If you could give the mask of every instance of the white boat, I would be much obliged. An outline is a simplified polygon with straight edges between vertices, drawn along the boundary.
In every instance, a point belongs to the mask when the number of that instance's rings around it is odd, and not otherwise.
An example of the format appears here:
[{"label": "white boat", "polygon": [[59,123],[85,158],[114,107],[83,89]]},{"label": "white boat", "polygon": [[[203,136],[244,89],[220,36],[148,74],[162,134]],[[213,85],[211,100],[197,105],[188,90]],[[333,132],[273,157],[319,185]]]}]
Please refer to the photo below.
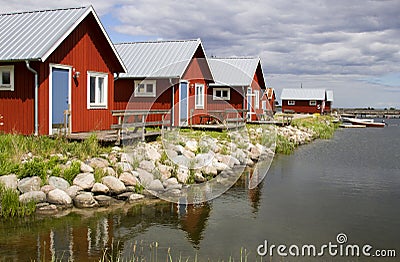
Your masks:
[{"label": "white boat", "polygon": [[345,122],[350,123],[353,125],[364,125],[367,127],[384,127],[385,125],[385,123],[384,122],[378,123],[379,122],[374,122],[374,119],[366,119],[348,118],[342,118],[342,121]]}]

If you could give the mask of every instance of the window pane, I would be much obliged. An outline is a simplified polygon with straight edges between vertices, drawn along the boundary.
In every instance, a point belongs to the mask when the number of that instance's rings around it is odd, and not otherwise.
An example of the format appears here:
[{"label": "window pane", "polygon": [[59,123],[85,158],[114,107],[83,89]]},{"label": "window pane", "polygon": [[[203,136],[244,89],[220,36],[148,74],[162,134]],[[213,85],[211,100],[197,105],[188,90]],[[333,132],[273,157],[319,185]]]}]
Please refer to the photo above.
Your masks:
[{"label": "window pane", "polygon": [[228,92],[229,91],[225,90],[224,89],[222,97],[223,96],[225,98],[229,97],[228,96]]},{"label": "window pane", "polygon": [[11,83],[10,71],[3,71],[2,74],[2,83],[0,84],[6,85],[10,85]]},{"label": "window pane", "polygon": [[105,78],[101,77],[96,78],[98,79],[98,103],[104,103],[104,79]]},{"label": "window pane", "polygon": [[216,97],[222,97],[221,92],[221,90],[217,90],[216,93]]},{"label": "window pane", "polygon": [[146,93],[151,93],[152,95],[153,91],[153,84],[147,84],[146,87]]},{"label": "window pane", "polygon": [[144,84],[140,84],[139,83],[137,92],[140,93],[145,93],[145,85]]},{"label": "window pane", "polygon": [[94,77],[90,77],[90,103],[95,103],[96,101],[95,91],[96,85],[96,78]]}]

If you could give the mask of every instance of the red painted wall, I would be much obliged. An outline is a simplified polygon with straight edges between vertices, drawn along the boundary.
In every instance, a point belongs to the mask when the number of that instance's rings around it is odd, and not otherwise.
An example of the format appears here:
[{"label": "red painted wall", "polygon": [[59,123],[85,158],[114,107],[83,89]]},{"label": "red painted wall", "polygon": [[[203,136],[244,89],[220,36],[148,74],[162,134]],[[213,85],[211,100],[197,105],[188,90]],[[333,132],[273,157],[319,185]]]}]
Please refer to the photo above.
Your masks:
[{"label": "red painted wall", "polygon": [[321,100],[317,101],[317,105],[315,106],[310,106],[309,104],[309,100],[296,100],[294,106],[289,106],[288,104],[288,100],[283,100],[282,103],[282,112],[284,112],[287,110],[292,110],[297,113],[321,113],[321,109],[317,109],[319,104],[321,108],[322,106],[322,101]]},{"label": "red painted wall", "polygon": [[[112,122],[111,110],[113,107],[114,89],[113,72],[121,72],[122,68],[92,14],[89,14],[81,23],[63,42],[50,56],[44,63],[35,62],[30,64],[39,74],[39,134],[49,134],[49,82],[50,64],[58,64],[72,67],[81,73],[77,83],[71,79],[71,106],[72,132],[80,132],[96,130],[110,129]],[[24,63],[15,63],[14,77],[15,76],[15,92],[6,92],[0,91],[0,114],[3,114],[8,123],[0,129],[6,132],[14,132],[25,134],[32,134],[34,130],[34,74],[27,70]],[[87,71],[92,71],[106,73],[108,74],[108,109],[87,109]]]}]

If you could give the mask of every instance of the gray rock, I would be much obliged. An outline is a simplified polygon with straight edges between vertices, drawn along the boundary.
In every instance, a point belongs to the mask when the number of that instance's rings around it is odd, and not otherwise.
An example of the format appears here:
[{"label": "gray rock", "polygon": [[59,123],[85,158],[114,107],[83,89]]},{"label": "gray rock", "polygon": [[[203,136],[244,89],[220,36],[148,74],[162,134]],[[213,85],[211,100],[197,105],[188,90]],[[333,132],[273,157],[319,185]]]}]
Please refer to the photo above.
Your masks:
[{"label": "gray rock", "polygon": [[102,158],[96,157],[98,158],[92,158],[86,161],[86,165],[87,164],[93,168],[95,169],[96,168],[102,169],[106,167],[108,167],[109,164],[107,160]]},{"label": "gray rock", "polygon": [[171,149],[166,149],[165,152],[170,159],[174,158],[174,157],[178,156],[178,153],[175,151]]},{"label": "gray rock", "polygon": [[146,158],[153,162],[159,161],[161,158],[161,153],[160,155],[159,150],[152,145],[150,144],[146,144],[145,148],[146,150]]},{"label": "gray rock", "polygon": [[119,169],[123,171],[124,172],[129,172],[133,170],[132,165],[130,163],[126,162],[120,162],[116,164],[116,169]]},{"label": "gray rock", "polygon": [[208,165],[202,168],[202,172],[203,174],[215,176],[218,175],[218,171],[216,167],[215,167],[211,164],[209,165]]},{"label": "gray rock", "polygon": [[228,167],[226,164],[214,161],[213,164],[213,165],[217,170],[219,172],[224,170],[229,169],[229,165]]},{"label": "gray rock", "polygon": [[140,168],[149,172],[152,172],[155,168],[155,164],[151,161],[143,160],[145,161],[141,161],[139,165]]},{"label": "gray rock", "polygon": [[55,189],[55,187],[51,185],[45,185],[41,187],[41,191],[45,193],[46,194],[48,194],[49,191],[50,193],[50,191]]},{"label": "gray rock", "polygon": [[66,190],[70,187],[70,184],[65,179],[58,177],[51,176],[48,180],[49,185],[51,185],[55,187],[65,191]]},{"label": "gray rock", "polygon": [[93,174],[91,173],[80,173],[82,174],[78,174],[73,181],[73,185],[79,186],[80,187],[84,190],[90,190],[93,186],[95,182],[95,179]]},{"label": "gray rock", "polygon": [[195,158],[196,163],[195,168],[200,168],[211,164],[215,156],[216,155],[212,152],[207,152],[209,153],[204,153],[198,154]]},{"label": "gray rock", "polygon": [[103,170],[104,174],[112,176],[116,176],[116,173],[114,169],[110,167],[107,167],[103,168]]},{"label": "gray rock", "polygon": [[177,177],[178,181],[182,183],[186,183],[189,177],[189,169],[186,167],[179,167],[177,171]]},{"label": "gray rock", "polygon": [[183,146],[181,145],[175,145],[173,148],[174,151],[177,152],[178,155],[182,155],[185,150]]},{"label": "gray rock", "polygon": [[170,166],[166,166],[166,165],[159,164],[157,167],[157,168],[160,173],[163,180],[169,179],[171,177],[171,173],[172,169]]},{"label": "gray rock", "polygon": [[129,199],[130,195],[134,194],[132,193],[134,192],[127,192],[120,194],[115,197],[119,200],[123,200],[124,201]]},{"label": "gray rock", "polygon": [[125,186],[134,186],[138,184],[139,182],[137,178],[129,172],[124,172],[119,176],[119,180],[124,183]]},{"label": "gray rock", "polygon": [[164,188],[160,180],[156,179],[157,180],[153,180],[147,188],[148,190],[157,191],[164,191]]},{"label": "gray rock", "polygon": [[25,193],[31,191],[39,191],[41,186],[42,181],[40,177],[35,176],[33,177],[29,177],[21,179],[18,183],[18,188],[21,193]]},{"label": "gray rock", "polygon": [[72,199],[75,198],[80,191],[83,191],[83,188],[80,187],[75,185],[73,185],[70,187],[65,191]]},{"label": "gray rock", "polygon": [[194,176],[194,178],[195,182],[200,183],[202,183],[206,181],[206,180],[201,173],[196,172]]},{"label": "gray rock", "polygon": [[104,207],[111,206],[109,205],[115,204],[120,202],[118,201],[112,197],[104,195],[97,195],[99,196],[94,196],[94,198],[97,202],[99,206]]},{"label": "gray rock", "polygon": [[186,149],[192,152],[196,152],[198,148],[198,142],[196,140],[192,139],[188,141],[187,141],[185,146],[185,150]]},{"label": "gray rock", "polygon": [[182,153],[182,155],[186,157],[187,158],[191,159],[195,158],[195,153],[191,152],[193,151],[188,150],[184,150]]},{"label": "gray rock", "polygon": [[173,162],[178,165],[183,166],[188,166],[190,161],[191,160],[186,157],[182,155],[179,155],[173,158],[172,159]]},{"label": "gray rock", "polygon": [[82,193],[77,195],[73,200],[75,207],[80,208],[92,208],[98,206],[98,204],[96,200],[94,198],[92,193],[88,192],[84,192]]},{"label": "gray rock", "polygon": [[147,172],[147,171],[142,169],[138,169],[137,172],[139,173],[139,177],[140,183],[144,186],[146,186],[150,184],[154,179],[154,175],[151,173]]},{"label": "gray rock", "polygon": [[126,188],[123,182],[122,182],[117,178],[113,176],[107,176],[102,178],[102,183],[109,188],[111,194],[120,194],[126,191]]},{"label": "gray rock", "polygon": [[56,188],[48,193],[47,196],[47,202],[58,205],[70,205],[72,204],[72,200],[70,196],[64,191],[60,189]]},{"label": "gray rock", "polygon": [[133,155],[131,154],[125,153],[121,153],[120,157],[120,161],[123,162],[127,162],[132,164],[134,161]]},{"label": "gray rock", "polygon": [[23,203],[26,203],[30,201],[34,201],[36,203],[45,202],[46,200],[46,195],[44,192],[40,191],[29,191],[31,192],[27,192],[19,196],[19,201]]},{"label": "gray rock", "polygon": [[16,175],[14,174],[10,174],[12,175],[6,175],[0,176],[0,184],[3,184],[5,188],[16,190],[18,187],[18,179]]},{"label": "gray rock", "polygon": [[94,171],[94,169],[90,166],[87,164],[83,162],[81,162],[80,169],[81,172],[84,173],[93,173]]},{"label": "gray rock", "polygon": [[130,202],[134,202],[144,198],[144,195],[134,193],[130,195],[128,201]]},{"label": "gray rock", "polygon": [[174,177],[173,177],[171,178],[170,178],[165,181],[164,182],[164,186],[173,185],[179,184],[178,180]]},{"label": "gray rock", "polygon": [[100,183],[95,183],[92,188],[91,191],[92,193],[99,194],[107,194],[109,192],[109,188],[107,186]]},{"label": "gray rock", "polygon": [[119,148],[121,147],[116,146],[112,147],[112,151],[117,152],[119,152],[123,149]]},{"label": "gray rock", "polygon": [[36,210],[39,212],[48,213],[53,213],[58,211],[57,208],[57,206],[53,204],[44,203],[42,203],[46,205],[39,206],[38,205]]},{"label": "gray rock", "polygon": [[183,185],[182,187],[182,184],[178,184],[180,183],[176,184],[172,185],[173,184],[169,185],[166,186],[166,190],[169,190],[167,191],[175,189],[180,189],[178,190],[182,189]]}]

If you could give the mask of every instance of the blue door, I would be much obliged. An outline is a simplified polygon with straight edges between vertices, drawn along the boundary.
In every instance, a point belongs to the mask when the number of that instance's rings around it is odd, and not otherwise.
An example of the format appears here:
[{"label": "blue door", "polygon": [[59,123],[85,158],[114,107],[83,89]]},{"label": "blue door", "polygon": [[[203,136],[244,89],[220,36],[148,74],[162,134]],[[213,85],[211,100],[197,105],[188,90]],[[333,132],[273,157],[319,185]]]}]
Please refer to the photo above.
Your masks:
[{"label": "blue door", "polygon": [[62,128],[64,125],[64,110],[68,110],[69,98],[69,70],[67,69],[56,68],[52,68],[52,124],[53,128]]},{"label": "blue door", "polygon": [[188,83],[186,82],[181,82],[180,84],[179,95],[180,93],[179,112],[180,112],[179,116],[180,118],[179,123],[182,127],[182,125],[187,125],[188,115]]}]

